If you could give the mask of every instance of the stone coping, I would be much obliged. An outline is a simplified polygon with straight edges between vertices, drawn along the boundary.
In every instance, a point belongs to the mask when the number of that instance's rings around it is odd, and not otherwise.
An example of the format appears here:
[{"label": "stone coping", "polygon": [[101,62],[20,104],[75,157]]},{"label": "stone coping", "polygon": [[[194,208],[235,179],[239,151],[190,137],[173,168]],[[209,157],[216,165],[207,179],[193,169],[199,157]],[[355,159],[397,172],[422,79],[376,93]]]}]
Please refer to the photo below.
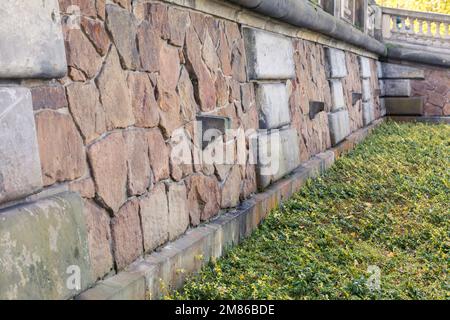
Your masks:
[{"label": "stone coping", "polygon": [[223,255],[227,249],[241,242],[253,232],[272,210],[278,208],[280,204],[290,198],[292,194],[300,190],[307,180],[318,176],[332,166],[335,160],[352,149],[371,133],[373,129],[383,122],[384,117],[373,122],[370,126],[357,130],[335,147],[317,155],[301,165],[286,177],[270,186],[264,191],[243,202],[239,207],[222,215],[208,223],[192,229],[176,240],[164,246],[159,250],[135,262],[125,270],[116,275],[99,282],[92,288],[74,298],[78,300],[131,300],[160,299],[172,291],[181,287],[189,275],[195,274],[212,259],[216,259]]}]

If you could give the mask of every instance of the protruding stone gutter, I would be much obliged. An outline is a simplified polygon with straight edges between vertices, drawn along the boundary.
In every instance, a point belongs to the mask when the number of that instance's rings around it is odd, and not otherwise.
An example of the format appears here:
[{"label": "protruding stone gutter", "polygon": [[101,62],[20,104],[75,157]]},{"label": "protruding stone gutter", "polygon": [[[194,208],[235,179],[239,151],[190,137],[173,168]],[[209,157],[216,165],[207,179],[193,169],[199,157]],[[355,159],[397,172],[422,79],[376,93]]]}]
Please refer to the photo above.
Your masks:
[{"label": "protruding stone gutter", "polygon": [[279,20],[295,26],[309,29],[349,43],[380,55],[386,55],[386,46],[382,43],[360,31],[348,23],[329,14],[320,8],[313,5],[307,0],[227,0],[259,13]]},{"label": "protruding stone gutter", "polygon": [[288,199],[296,192],[300,190],[307,180],[318,176],[330,168],[336,159],[352,149],[369,135],[373,129],[383,122],[383,118],[373,122],[372,124],[353,133],[335,147],[325,152],[318,154],[300,166],[290,174],[267,188],[264,192],[256,194],[250,199],[244,202],[236,209],[225,214],[206,224],[190,230],[177,240],[166,245],[158,251],[133,264],[126,270],[112,277],[100,282],[94,287],[79,295],[76,299],[81,300],[132,300],[159,299],[173,290],[182,287],[187,277],[198,272],[206,264],[212,259],[216,259],[224,254],[226,249],[241,242],[253,232],[272,210],[278,208],[280,204]]}]

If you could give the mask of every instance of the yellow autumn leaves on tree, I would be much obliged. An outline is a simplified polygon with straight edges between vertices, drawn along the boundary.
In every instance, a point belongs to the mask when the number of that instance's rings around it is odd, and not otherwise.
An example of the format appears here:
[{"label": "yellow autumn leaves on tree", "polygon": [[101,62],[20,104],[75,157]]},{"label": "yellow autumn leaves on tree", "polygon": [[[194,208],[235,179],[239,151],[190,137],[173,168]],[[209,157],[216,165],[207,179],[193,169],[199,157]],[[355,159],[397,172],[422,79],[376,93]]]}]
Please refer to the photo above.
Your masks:
[{"label": "yellow autumn leaves on tree", "polygon": [[450,14],[450,0],[376,0],[377,4],[387,7],[398,8],[418,11],[439,13],[444,14]]}]

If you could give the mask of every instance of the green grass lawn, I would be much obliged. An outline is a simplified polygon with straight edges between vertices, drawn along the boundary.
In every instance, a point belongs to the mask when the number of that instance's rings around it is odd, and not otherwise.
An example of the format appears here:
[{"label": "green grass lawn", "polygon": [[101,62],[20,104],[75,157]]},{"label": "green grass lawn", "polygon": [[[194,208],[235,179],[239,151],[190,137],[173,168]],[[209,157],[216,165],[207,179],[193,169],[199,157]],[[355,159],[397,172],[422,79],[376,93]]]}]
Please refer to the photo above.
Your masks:
[{"label": "green grass lawn", "polygon": [[[448,299],[450,295],[450,286],[448,273],[450,240],[450,125],[400,124],[390,122],[382,125],[350,154],[338,160],[324,176],[311,181],[281,208],[273,211],[255,233],[240,245],[232,249],[222,258],[206,266],[201,273],[188,281],[182,290],[167,298],[180,299]],[[367,282],[372,273],[368,272],[368,266],[377,266],[381,272],[381,287],[369,289]]]}]

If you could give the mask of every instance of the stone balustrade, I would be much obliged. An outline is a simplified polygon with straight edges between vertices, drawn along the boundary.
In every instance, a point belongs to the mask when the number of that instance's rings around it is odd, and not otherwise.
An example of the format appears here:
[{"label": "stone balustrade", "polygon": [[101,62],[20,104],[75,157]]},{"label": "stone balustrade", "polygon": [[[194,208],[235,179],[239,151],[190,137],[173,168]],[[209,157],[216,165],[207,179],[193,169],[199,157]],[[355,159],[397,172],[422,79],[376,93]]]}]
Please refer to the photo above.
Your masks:
[{"label": "stone balustrade", "polygon": [[450,49],[450,36],[449,32],[450,16],[448,15],[399,9],[388,8],[382,7],[382,32],[383,40],[435,47],[441,49]]}]

